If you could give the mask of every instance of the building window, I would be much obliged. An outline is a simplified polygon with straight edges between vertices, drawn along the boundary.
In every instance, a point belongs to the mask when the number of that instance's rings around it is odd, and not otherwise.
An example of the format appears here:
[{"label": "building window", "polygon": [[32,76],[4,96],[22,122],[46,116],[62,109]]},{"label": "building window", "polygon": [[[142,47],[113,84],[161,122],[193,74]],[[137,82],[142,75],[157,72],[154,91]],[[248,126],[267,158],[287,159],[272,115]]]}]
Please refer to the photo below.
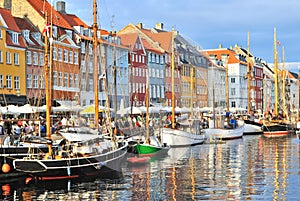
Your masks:
[{"label": "building window", "polygon": [[232,96],[236,95],[236,91],[235,88],[231,88],[231,94]]},{"label": "building window", "polygon": [[12,89],[12,76],[11,75],[7,75],[6,78],[6,86],[8,89]]},{"label": "building window", "polygon": [[27,74],[26,78],[27,76],[27,80],[26,84],[27,88],[32,88],[32,75],[31,74]]},{"label": "building window", "polygon": [[69,80],[70,78],[70,84],[69,82],[70,88],[73,88],[73,74],[70,73],[69,77],[70,76]]},{"label": "building window", "polygon": [[64,87],[68,87],[68,73],[64,73]]},{"label": "building window", "polygon": [[57,60],[57,56],[56,47],[53,47],[53,60]]},{"label": "building window", "polygon": [[62,86],[63,82],[63,77],[62,72],[59,72],[59,77],[58,86]]},{"label": "building window", "polygon": [[68,50],[64,50],[64,62],[68,62],[68,58],[69,54],[68,56]]},{"label": "building window", "polygon": [[3,63],[3,52],[4,51],[0,50],[0,63]]},{"label": "building window", "polygon": [[45,83],[42,75],[39,76],[40,83],[40,87],[38,88],[43,89],[45,88]]},{"label": "building window", "polygon": [[58,61],[62,61],[62,49],[60,47],[58,50]]},{"label": "building window", "polygon": [[234,102],[231,102],[231,107],[236,107],[236,102],[232,101]]},{"label": "building window", "polygon": [[53,73],[53,85],[56,86],[57,86],[57,73],[55,70]]},{"label": "building window", "polygon": [[38,53],[37,52],[33,52],[33,65],[38,65]]},{"label": "building window", "polygon": [[231,83],[235,83],[235,78],[231,78]]},{"label": "building window", "polygon": [[2,33],[2,29],[0,29],[0,39],[2,39],[3,38]]},{"label": "building window", "polygon": [[38,78],[39,76],[38,75],[34,75],[33,82],[33,88],[37,89],[38,87],[39,89],[38,82]]},{"label": "building window", "polygon": [[7,64],[11,64],[11,53],[10,52],[6,52],[6,62]]},{"label": "building window", "polygon": [[31,64],[32,63],[31,58],[31,52],[30,51],[26,51],[26,62],[27,60],[26,64]]},{"label": "building window", "polygon": [[40,60],[39,58],[40,64],[40,66],[44,66],[44,55],[41,51],[40,56]]},{"label": "building window", "polygon": [[74,52],[74,64],[78,64],[78,52]]},{"label": "building window", "polygon": [[3,85],[3,75],[0,75],[0,86],[2,89]]},{"label": "building window", "polygon": [[93,62],[91,60],[89,63],[89,73],[93,73],[93,69],[94,71],[93,66]]},{"label": "building window", "polygon": [[14,88],[16,89],[20,89],[20,81],[19,76],[15,76],[14,79]]},{"label": "building window", "polygon": [[13,44],[19,44],[18,39],[18,33],[12,33],[12,40]]},{"label": "building window", "polygon": [[73,61],[73,52],[71,50],[69,53],[69,63],[71,63],[72,65]]},{"label": "building window", "polygon": [[92,79],[89,79],[89,90],[92,91],[93,91],[94,85],[94,83]]},{"label": "building window", "polygon": [[75,78],[74,83],[75,81],[75,87],[78,88],[79,86],[78,77],[77,73],[74,78]]},{"label": "building window", "polygon": [[18,53],[14,53],[14,65],[19,65],[19,54]]}]

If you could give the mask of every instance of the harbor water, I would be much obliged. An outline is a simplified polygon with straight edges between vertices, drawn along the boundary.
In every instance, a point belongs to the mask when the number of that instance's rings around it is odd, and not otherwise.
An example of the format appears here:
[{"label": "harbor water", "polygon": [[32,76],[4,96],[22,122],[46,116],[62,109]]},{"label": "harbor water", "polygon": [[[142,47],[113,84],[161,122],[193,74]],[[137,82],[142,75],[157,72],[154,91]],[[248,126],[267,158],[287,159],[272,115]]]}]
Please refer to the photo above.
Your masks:
[{"label": "harbor water", "polygon": [[122,165],[122,172],[91,178],[87,177],[74,180],[46,181],[39,181],[20,178],[14,181],[0,181],[1,189],[1,200],[97,200],[176,200],[180,201],[187,200],[300,200],[300,167],[299,140],[296,135],[284,138],[267,139],[260,135],[253,135],[217,144],[204,144],[191,147],[173,148],[169,150],[168,155],[159,157],[152,157],[146,164],[129,164],[125,159]]}]

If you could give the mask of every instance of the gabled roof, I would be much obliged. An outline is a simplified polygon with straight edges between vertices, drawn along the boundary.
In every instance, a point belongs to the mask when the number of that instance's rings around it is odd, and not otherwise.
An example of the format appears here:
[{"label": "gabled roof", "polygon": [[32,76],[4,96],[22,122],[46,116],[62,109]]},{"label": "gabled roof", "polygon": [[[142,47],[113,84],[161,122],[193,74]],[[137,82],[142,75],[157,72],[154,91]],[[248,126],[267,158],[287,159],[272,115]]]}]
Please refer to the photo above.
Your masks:
[{"label": "gabled roof", "polygon": [[21,30],[29,30],[30,33],[29,38],[29,40],[33,43],[31,43],[25,39],[27,46],[31,47],[42,48],[42,45],[32,37],[32,33],[34,33],[39,32],[38,28],[33,25],[28,19],[24,18],[14,17],[16,23],[20,29]]},{"label": "gabled roof", "polygon": [[142,32],[148,36],[154,41],[158,42],[161,48],[162,47],[165,51],[170,52],[171,52],[172,35],[172,32],[163,32],[155,33],[148,29],[140,29]]},{"label": "gabled roof", "polygon": [[123,34],[117,34],[118,38],[119,36],[121,40],[121,44],[128,47],[130,50],[134,50],[135,44],[136,43],[138,38],[138,34],[136,33],[127,33]]},{"label": "gabled roof", "polygon": [[232,50],[227,48],[221,48],[219,49],[212,49],[204,50],[202,51],[207,52],[208,55],[216,55],[218,60],[222,60],[222,56],[220,55],[228,54],[229,56],[228,60],[228,64],[240,63],[246,65],[247,65],[247,63],[238,59],[237,57],[236,59],[235,53],[236,55],[235,51]]},{"label": "gabled roof", "polygon": [[[166,51],[159,43],[152,38],[145,32],[144,32],[141,30],[148,31],[145,29],[141,29],[137,26],[136,26],[131,23],[130,23],[120,30],[118,33],[132,33],[136,32],[138,33],[142,40],[146,40],[149,44],[153,48],[157,51],[161,53],[163,52],[161,51]],[[145,45],[144,43],[145,50],[146,49],[148,49]]]},{"label": "gabled roof", "polygon": [[0,14],[4,20],[7,26],[8,26],[7,28],[8,30],[20,33],[21,32],[14,19],[10,11],[10,10],[4,8],[0,8]]},{"label": "gabled roof", "polygon": [[69,24],[69,25],[73,27],[76,26],[81,26],[85,28],[88,28],[88,25],[79,18],[74,14],[66,14],[60,13],[65,19]]},{"label": "gabled roof", "polygon": [[66,21],[62,14],[55,10],[48,1],[44,0],[27,0],[30,5],[44,18],[45,18],[45,14],[47,13],[49,21],[50,23],[50,16],[52,11],[52,13],[53,18],[52,19],[53,25],[67,29],[72,30],[74,30],[73,29],[67,20]]}]

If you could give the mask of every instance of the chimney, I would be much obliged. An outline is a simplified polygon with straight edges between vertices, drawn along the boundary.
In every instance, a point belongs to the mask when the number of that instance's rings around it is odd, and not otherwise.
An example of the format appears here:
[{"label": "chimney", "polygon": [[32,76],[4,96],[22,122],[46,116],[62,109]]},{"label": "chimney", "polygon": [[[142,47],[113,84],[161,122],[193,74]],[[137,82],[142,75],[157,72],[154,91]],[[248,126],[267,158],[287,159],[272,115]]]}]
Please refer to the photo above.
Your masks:
[{"label": "chimney", "polygon": [[143,24],[141,23],[137,23],[137,25],[136,25],[139,29],[143,29]]},{"label": "chimney", "polygon": [[219,43],[219,49],[223,48],[221,43],[220,45]]},{"label": "chimney", "polygon": [[155,28],[161,30],[163,30],[163,23],[156,23],[156,24]]},{"label": "chimney", "polygon": [[66,9],[65,11],[66,3],[63,1],[57,1],[56,5],[57,9],[57,11],[61,13],[66,14]]},{"label": "chimney", "polygon": [[7,8],[5,9],[11,10],[12,6],[12,0],[3,0],[5,1],[0,1],[0,7]]}]

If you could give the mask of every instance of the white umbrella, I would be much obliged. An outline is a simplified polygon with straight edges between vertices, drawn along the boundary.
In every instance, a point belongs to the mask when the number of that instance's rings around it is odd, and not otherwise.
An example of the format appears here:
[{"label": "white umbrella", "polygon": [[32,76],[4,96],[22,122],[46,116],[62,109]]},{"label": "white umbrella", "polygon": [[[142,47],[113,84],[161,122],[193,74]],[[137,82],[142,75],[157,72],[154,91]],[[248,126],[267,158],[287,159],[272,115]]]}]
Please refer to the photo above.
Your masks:
[{"label": "white umbrella", "polygon": [[31,104],[25,104],[27,105],[20,106],[18,109],[19,113],[23,114],[24,112],[24,114],[35,113],[37,109],[37,107],[33,106],[29,105]]},{"label": "white umbrella", "polygon": [[55,112],[67,112],[71,110],[70,107],[64,105],[60,105],[62,106],[52,107],[52,111]]}]

